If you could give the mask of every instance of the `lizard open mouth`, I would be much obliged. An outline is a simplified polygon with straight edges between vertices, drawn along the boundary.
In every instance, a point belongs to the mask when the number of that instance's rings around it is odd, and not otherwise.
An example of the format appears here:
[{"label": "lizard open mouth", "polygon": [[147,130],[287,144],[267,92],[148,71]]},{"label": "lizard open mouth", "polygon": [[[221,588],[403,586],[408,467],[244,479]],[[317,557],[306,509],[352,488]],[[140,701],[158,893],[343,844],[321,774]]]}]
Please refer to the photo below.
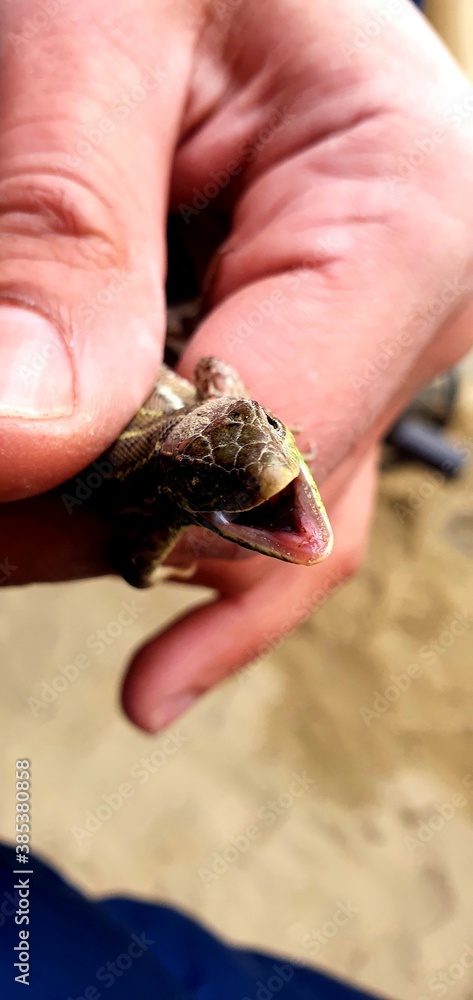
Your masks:
[{"label": "lizard open mouth", "polygon": [[205,513],[203,523],[222,536],[243,546],[292,563],[311,565],[325,558],[331,551],[333,540],[332,530],[324,507],[306,464],[301,461],[299,473],[291,482],[269,499],[248,510],[241,512],[214,511]]}]

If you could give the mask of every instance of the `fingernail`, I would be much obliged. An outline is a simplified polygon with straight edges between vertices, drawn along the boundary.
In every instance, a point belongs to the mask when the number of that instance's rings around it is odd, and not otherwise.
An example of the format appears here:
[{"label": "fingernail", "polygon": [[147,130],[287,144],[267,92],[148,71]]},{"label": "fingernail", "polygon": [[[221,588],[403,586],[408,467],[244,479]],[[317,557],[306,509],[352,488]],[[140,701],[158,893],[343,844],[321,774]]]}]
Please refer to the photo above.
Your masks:
[{"label": "fingernail", "polygon": [[41,315],[31,310],[3,304],[0,308],[0,414],[5,415],[36,418],[47,418],[67,415],[72,412],[74,399],[73,371],[70,357],[63,339],[58,331]]},{"label": "fingernail", "polygon": [[173,721],[187,710],[197,699],[197,694],[189,692],[172,696],[162,702],[152,715],[150,721],[150,728],[154,731],[159,731],[168,727]]}]

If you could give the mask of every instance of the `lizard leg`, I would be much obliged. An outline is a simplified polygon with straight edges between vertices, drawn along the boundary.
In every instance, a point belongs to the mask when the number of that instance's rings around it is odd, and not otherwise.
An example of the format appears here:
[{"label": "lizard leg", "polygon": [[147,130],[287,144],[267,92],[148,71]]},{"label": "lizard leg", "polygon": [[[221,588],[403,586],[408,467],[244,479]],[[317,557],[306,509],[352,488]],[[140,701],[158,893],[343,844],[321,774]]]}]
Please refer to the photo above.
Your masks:
[{"label": "lizard leg", "polygon": [[[301,452],[301,456],[308,465],[316,458],[317,454],[317,450],[312,443],[308,452]],[[303,429],[302,425],[298,424],[299,425],[291,425],[289,428],[294,436],[295,437],[301,433],[302,433]]]},{"label": "lizard leg", "polygon": [[123,514],[120,518],[119,528],[113,539],[110,554],[112,564],[118,573],[133,587],[144,588],[151,586],[156,582],[157,572],[163,560],[175,543],[184,525],[175,519],[167,521],[163,518],[158,525],[153,518],[139,515]]},{"label": "lizard leg", "polygon": [[317,449],[312,446],[309,451],[305,452],[301,452],[301,455],[306,464],[310,464],[317,456]]},{"label": "lizard leg", "polygon": [[231,366],[216,358],[208,357],[200,360],[196,366],[194,376],[196,390],[199,401],[204,401],[210,399],[224,397],[249,398],[249,394],[238,374]]},{"label": "lizard leg", "polygon": [[[203,401],[214,398],[223,397],[249,398],[249,394],[239,375],[231,366],[216,358],[209,357],[202,359],[197,363],[194,374],[195,386],[198,400]],[[302,453],[302,457],[307,464],[315,459],[317,451],[312,445],[307,453]],[[299,434],[303,429],[300,424],[290,428],[294,435]]]},{"label": "lizard leg", "polygon": [[[249,398],[249,394],[240,377],[235,370],[224,362],[211,357],[201,359],[196,365],[194,377],[197,396],[200,401],[221,397]],[[307,453],[302,453],[302,457],[308,464],[316,458],[317,450],[312,445]],[[303,429],[300,424],[290,428],[294,435],[299,434]]]}]

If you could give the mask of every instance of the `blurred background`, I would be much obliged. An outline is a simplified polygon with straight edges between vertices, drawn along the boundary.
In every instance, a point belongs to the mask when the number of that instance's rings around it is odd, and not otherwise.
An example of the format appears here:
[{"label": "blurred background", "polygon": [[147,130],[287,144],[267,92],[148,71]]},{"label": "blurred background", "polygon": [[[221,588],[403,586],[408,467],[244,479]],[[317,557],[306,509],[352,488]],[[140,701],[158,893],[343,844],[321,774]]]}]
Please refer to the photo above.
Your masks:
[{"label": "blurred background", "polygon": [[[118,704],[120,680],[131,649],[176,613],[207,596],[174,584],[136,595],[124,584],[110,580],[6,590],[0,594],[0,635],[9,658],[3,669],[0,714],[2,739],[1,786],[12,794],[3,796],[0,837],[11,841],[13,825],[13,766],[18,756],[32,759],[34,847],[67,877],[90,894],[123,893],[169,902],[187,910],[229,940],[296,957],[388,995],[409,1000],[447,996],[453,1000],[473,998],[473,566],[473,365],[469,359],[460,370],[460,389],[445,435],[469,457],[462,474],[453,480],[421,463],[385,463],[370,548],[361,574],[270,655],[232,678],[159,739],[141,735],[122,718]],[[465,67],[473,73],[473,4],[468,0],[432,0],[426,9]],[[123,627],[117,619],[124,603],[134,608],[131,624]]]}]

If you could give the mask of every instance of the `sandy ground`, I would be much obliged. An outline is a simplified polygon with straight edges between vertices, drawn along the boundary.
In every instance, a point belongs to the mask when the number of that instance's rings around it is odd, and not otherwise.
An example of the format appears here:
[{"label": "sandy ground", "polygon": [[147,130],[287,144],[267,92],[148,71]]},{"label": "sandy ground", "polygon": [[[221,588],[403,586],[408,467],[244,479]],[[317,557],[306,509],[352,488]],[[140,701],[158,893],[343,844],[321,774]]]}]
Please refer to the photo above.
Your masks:
[{"label": "sandy ground", "polygon": [[[472,491],[473,463],[464,478],[451,484],[420,467],[390,469],[384,474],[370,550],[362,573],[268,658],[227,682],[170,730],[172,739],[144,737],[121,718],[116,695],[129,649],[191,600],[186,588],[165,586],[137,596],[125,584],[108,580],[3,591],[0,598],[0,634],[9,658],[4,664],[1,708],[3,809],[0,834],[9,840],[13,829],[13,770],[16,757],[32,758],[34,846],[80,886],[93,893],[127,892],[183,906],[229,939],[297,956],[402,1000],[439,997],[447,976],[449,1000],[473,997],[473,858]],[[473,379],[450,434],[473,452]],[[58,696],[47,686],[78,656],[83,667]],[[129,793],[110,818],[94,819],[99,808],[125,782]],[[118,635],[117,617],[123,602],[136,601],[136,619]],[[96,638],[99,628],[114,636],[105,648]],[[153,774],[139,762],[154,753]]]}]

